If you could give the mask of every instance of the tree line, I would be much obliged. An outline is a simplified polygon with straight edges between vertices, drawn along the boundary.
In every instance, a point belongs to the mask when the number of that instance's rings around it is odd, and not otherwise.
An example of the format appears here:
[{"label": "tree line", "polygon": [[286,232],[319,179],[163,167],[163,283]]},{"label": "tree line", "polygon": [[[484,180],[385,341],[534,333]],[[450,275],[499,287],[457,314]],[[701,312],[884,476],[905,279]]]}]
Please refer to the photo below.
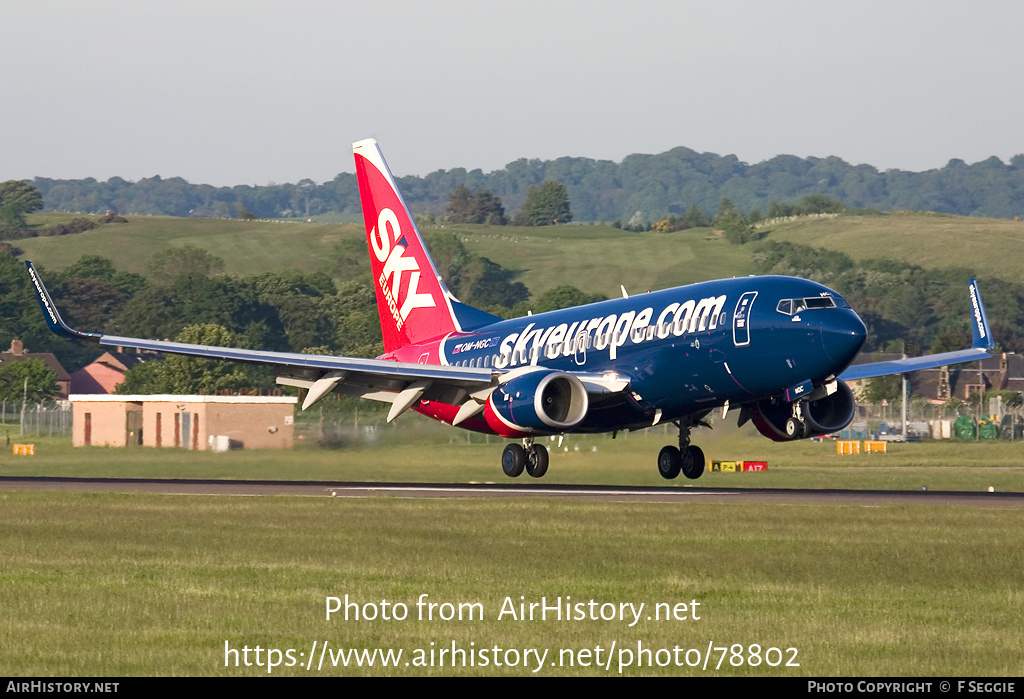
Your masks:
[{"label": "tree line", "polygon": [[[970,311],[965,281],[972,276],[969,270],[959,268],[927,269],[907,263],[885,259],[861,260],[855,262],[848,254],[787,242],[762,241],[752,256],[758,274],[783,274],[812,279],[833,288],[844,296],[866,324],[868,332],[864,351],[891,351],[895,343],[905,343],[906,352],[911,355],[950,351],[971,346],[971,334],[969,325]],[[992,277],[978,279],[998,351],[1024,352],[1024,284]]]},{"label": "tree line", "polygon": [[[844,202],[847,206],[889,210],[920,210],[963,215],[1011,218],[1024,215],[1024,154],[1014,156],[1007,164],[995,157],[972,164],[953,158],[944,167],[921,172],[881,170],[867,164],[853,165],[835,156],[822,158],[781,155],[751,166],[734,156],[702,153],[681,147],[657,155],[628,155],[622,162],[566,157],[548,161],[520,159],[490,173],[460,168],[398,178],[399,187],[414,213],[444,216],[452,191],[462,184],[471,196],[482,189],[501,199],[507,211],[519,211],[532,191],[550,180],[565,185],[575,220],[630,222],[639,212],[638,223],[646,227],[668,216],[685,214],[692,206],[711,216],[724,196],[745,215],[754,210],[767,213],[771,202],[797,201],[809,195],[821,195]],[[190,183],[181,178],[156,176],[131,182],[122,178],[66,180],[37,177],[32,182],[42,195],[44,210],[190,216],[308,217],[326,213],[355,214],[361,213],[357,182],[354,174],[342,173],[329,182],[317,183],[307,179],[297,183],[219,187]]]},{"label": "tree line", "polygon": [[[525,201],[516,214],[510,218],[506,216],[502,199],[486,189],[480,188],[471,193],[465,183],[459,183],[452,191],[442,220],[451,223],[470,223],[496,225],[543,226],[572,222],[573,218],[568,191],[564,184],[555,180],[547,180],[539,185],[533,185],[528,189]],[[432,212],[418,215],[417,220],[431,226],[439,220]]]}]

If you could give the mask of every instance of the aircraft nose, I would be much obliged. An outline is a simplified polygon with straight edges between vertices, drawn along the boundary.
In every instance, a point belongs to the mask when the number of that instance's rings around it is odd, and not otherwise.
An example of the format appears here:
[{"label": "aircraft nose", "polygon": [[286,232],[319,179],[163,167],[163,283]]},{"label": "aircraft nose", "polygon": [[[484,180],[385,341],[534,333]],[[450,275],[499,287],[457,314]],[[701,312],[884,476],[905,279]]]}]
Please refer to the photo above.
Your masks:
[{"label": "aircraft nose", "polygon": [[860,350],[865,340],[866,334],[866,328],[863,322],[854,311],[846,309],[836,309],[831,311],[828,320],[821,326],[822,344],[829,357],[837,363],[844,367],[849,364]]}]

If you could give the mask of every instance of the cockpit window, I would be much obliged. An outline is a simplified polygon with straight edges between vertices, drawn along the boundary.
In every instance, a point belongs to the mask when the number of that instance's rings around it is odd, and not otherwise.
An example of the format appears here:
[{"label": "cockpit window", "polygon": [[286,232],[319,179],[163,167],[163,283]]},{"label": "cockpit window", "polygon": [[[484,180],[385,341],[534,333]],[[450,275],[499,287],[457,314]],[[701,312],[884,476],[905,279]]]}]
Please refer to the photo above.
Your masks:
[{"label": "cockpit window", "polygon": [[838,305],[833,297],[827,296],[820,296],[797,299],[785,299],[778,302],[777,309],[778,312],[788,315],[793,315],[809,309],[834,308]]}]

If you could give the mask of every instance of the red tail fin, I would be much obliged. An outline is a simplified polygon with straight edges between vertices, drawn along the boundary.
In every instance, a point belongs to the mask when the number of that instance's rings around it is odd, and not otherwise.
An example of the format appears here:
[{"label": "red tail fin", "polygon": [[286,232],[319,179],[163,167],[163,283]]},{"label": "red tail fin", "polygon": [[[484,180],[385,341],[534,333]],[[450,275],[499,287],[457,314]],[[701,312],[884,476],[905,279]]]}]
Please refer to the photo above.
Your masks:
[{"label": "red tail fin", "polygon": [[452,297],[436,269],[375,140],[367,139],[353,144],[355,162],[385,350],[390,352],[407,345],[443,336],[460,328],[450,305]]}]

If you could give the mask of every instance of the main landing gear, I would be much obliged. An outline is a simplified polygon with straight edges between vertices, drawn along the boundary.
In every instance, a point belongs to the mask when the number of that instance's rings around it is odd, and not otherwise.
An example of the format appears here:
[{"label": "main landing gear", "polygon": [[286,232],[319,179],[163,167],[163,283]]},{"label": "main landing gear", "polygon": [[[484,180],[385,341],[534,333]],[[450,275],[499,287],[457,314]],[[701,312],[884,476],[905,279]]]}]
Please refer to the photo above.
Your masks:
[{"label": "main landing gear", "polygon": [[662,449],[658,457],[658,469],[661,476],[666,479],[674,479],[682,472],[688,479],[697,479],[703,474],[705,466],[705,457],[703,451],[698,447],[690,444],[690,434],[691,424],[682,421],[677,424],[679,428],[679,447],[667,446]]},{"label": "main landing gear", "polygon": [[502,468],[506,476],[517,477],[522,474],[524,468],[531,477],[540,478],[546,474],[548,467],[549,457],[547,449],[542,445],[534,443],[533,438],[525,438],[522,445],[512,443],[507,445],[502,454]]}]

